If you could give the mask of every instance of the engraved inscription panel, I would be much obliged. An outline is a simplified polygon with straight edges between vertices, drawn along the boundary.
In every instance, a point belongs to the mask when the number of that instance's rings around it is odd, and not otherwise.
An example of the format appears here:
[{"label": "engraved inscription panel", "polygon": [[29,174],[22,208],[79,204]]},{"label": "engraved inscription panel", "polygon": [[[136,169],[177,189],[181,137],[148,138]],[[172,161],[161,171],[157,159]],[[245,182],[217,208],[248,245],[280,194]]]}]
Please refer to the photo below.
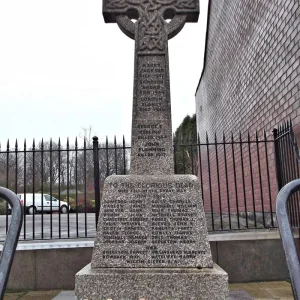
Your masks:
[{"label": "engraved inscription panel", "polygon": [[169,92],[169,78],[167,70],[167,63],[164,55],[139,55],[138,60],[138,80],[136,86],[133,108],[132,141],[132,151],[131,155],[132,159],[131,174],[153,174],[157,173],[172,174],[174,169],[173,164],[172,142],[171,121],[171,112]]},{"label": "engraved inscription panel", "polygon": [[[210,249],[207,241],[205,218],[200,216],[202,204],[199,196],[198,183],[194,176],[171,176],[179,180],[169,180],[164,176],[157,176],[153,179],[145,181],[142,176],[122,176],[123,180],[119,181],[109,180],[106,184],[106,190],[110,192],[105,194],[99,220],[99,233],[97,237],[93,257],[98,257],[91,262],[94,267],[123,266],[141,267],[170,266],[209,266]],[[112,176],[119,179],[119,176]]]},{"label": "engraved inscription panel", "polygon": [[165,59],[161,56],[152,57],[150,56],[142,56],[140,59],[139,71],[138,96],[139,100],[136,104],[137,108],[136,118],[143,118],[147,112],[156,113],[156,117],[160,116],[164,117],[169,108],[166,102],[167,93],[166,88],[167,83],[166,80],[166,74]]}]

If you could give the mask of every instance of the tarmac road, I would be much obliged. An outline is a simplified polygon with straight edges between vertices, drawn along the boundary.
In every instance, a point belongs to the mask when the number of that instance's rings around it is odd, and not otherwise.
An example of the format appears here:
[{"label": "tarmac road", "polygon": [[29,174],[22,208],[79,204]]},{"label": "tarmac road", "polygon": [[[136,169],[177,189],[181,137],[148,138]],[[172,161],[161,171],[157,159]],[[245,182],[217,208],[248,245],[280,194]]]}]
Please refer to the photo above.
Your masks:
[{"label": "tarmac road", "polygon": [[[28,215],[24,216],[23,224],[19,239],[20,240],[45,239],[74,238],[95,237],[96,232],[95,215],[94,213],[87,213],[85,218],[85,213],[74,213],[64,214],[55,213],[51,214],[44,214]],[[6,237],[6,230],[10,223],[11,215],[0,215],[0,241],[4,241]],[[24,229],[24,220],[26,225]]]}]

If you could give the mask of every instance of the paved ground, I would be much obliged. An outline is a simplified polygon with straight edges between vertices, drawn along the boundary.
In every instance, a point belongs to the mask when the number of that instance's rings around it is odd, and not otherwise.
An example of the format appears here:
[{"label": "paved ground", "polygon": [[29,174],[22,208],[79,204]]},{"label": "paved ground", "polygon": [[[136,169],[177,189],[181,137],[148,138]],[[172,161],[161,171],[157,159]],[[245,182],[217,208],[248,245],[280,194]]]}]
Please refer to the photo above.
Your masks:
[{"label": "paved ground", "polygon": [[247,292],[251,295],[253,299],[258,300],[274,300],[272,299],[281,300],[292,300],[294,299],[290,283],[283,281],[279,282],[273,281],[275,282],[261,282],[257,283],[235,284],[230,284],[230,290],[233,291],[242,290]]},{"label": "paved ground", "polygon": [[[54,213],[52,214],[38,214],[33,216],[29,215],[24,216],[25,218],[25,234],[24,231],[24,224],[23,222],[22,230],[20,234],[20,240],[25,239],[25,235],[27,240],[36,239],[47,239],[54,238],[52,239],[62,238],[95,237],[96,230],[95,229],[95,213],[89,213],[85,215],[84,213],[77,213],[64,214]],[[0,241],[5,240],[6,234],[6,224],[10,224],[11,216],[0,215]],[[52,237],[51,234],[51,227],[52,229]],[[78,222],[78,226],[76,225]]]},{"label": "paved ground", "polygon": [[[294,300],[290,284],[287,282],[280,281],[282,282],[261,282],[257,283],[235,284],[230,284],[231,298],[233,300],[248,300],[252,299],[257,300]],[[69,291],[65,291],[61,293],[63,291],[32,291],[30,292],[9,292],[4,295],[4,300],[15,300],[19,299],[24,300],[30,299],[39,300],[48,300],[52,299],[59,300],[74,300],[74,293]],[[139,300],[137,299],[131,299],[134,300]]]}]

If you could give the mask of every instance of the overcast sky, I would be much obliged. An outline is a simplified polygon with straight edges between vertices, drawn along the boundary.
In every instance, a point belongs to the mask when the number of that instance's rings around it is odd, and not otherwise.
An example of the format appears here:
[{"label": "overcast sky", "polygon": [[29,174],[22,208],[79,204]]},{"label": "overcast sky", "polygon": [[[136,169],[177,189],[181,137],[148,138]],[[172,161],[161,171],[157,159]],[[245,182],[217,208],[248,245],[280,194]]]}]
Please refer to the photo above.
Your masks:
[{"label": "overcast sky", "polygon": [[[102,15],[102,0],[0,0],[0,85],[1,119],[0,136],[1,146],[8,138],[13,141],[17,138],[22,143],[25,138],[39,140],[43,137],[46,141],[51,137],[56,140],[60,136],[64,141],[68,135],[72,139],[80,133],[82,127],[92,126],[94,133],[103,139],[107,134],[111,139],[115,134],[119,138],[124,134],[130,142],[133,84],[134,41],[123,34],[116,24],[105,24]],[[184,117],[195,112],[195,92],[202,71],[206,26],[207,0],[200,0],[201,10],[199,23],[188,23],[178,35],[169,42],[172,117],[173,131],[178,127]]]}]

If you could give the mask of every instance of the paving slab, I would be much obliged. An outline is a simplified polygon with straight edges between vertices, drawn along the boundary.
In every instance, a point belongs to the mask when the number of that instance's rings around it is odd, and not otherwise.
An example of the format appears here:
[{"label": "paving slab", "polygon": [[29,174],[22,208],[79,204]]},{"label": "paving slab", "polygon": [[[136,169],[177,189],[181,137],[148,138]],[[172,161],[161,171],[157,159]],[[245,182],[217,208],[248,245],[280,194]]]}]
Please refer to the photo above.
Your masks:
[{"label": "paving slab", "polygon": [[49,291],[31,291],[13,292],[9,292],[5,293],[4,298],[2,299],[7,300],[20,300],[18,299],[24,300],[28,299],[41,300],[51,300],[62,291],[56,290],[51,290]]},{"label": "paving slab", "polygon": [[54,300],[74,300],[76,299],[75,295],[75,291],[62,291],[62,292],[57,295],[57,296],[52,299]]},{"label": "paving slab", "polygon": [[7,293],[5,294],[3,299],[6,300],[15,300],[19,299],[27,293],[25,292],[14,292],[12,293]]},{"label": "paving slab", "polygon": [[61,291],[31,291],[27,293],[25,294],[27,295],[22,296],[20,299],[24,300],[28,300],[32,299],[37,300],[51,300]]},{"label": "paving slab", "polygon": [[229,287],[231,291],[242,290],[247,292],[256,300],[292,300],[294,299],[291,286],[289,282],[283,281],[275,281],[271,282],[262,282],[244,283],[230,284]]},{"label": "paving slab", "polygon": [[[254,299],[248,292],[242,291],[231,291],[229,295],[229,300],[252,300]],[[54,298],[52,299],[55,300],[76,300],[75,293],[74,291],[64,291],[62,292]]]},{"label": "paving slab", "polygon": [[247,292],[245,291],[241,291],[237,290],[235,291],[230,291],[229,294],[229,300],[251,300],[255,299]]}]

